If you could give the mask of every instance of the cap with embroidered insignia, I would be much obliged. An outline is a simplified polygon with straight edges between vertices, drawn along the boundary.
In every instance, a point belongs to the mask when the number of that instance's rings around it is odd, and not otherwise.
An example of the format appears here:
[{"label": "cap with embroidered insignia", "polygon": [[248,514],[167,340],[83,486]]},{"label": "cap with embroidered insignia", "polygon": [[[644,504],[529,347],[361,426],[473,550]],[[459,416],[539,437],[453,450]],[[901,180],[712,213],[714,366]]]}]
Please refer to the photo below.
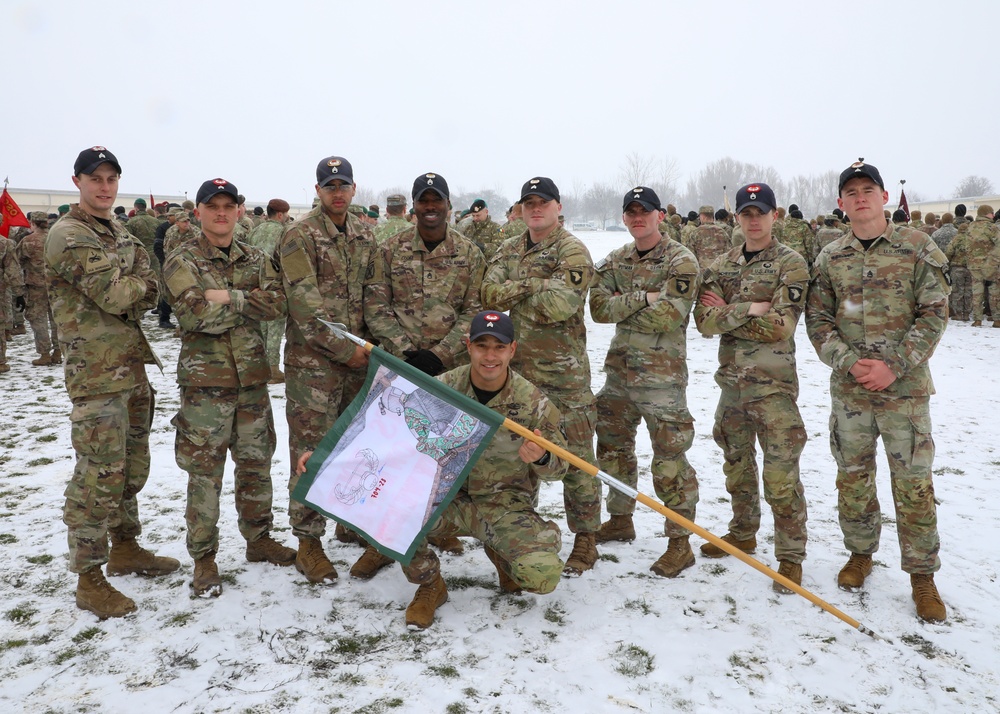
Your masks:
[{"label": "cap with embroidered insignia", "polygon": [[504,313],[497,311],[483,311],[474,316],[470,324],[469,341],[473,341],[485,335],[491,335],[507,345],[514,340],[514,327],[511,318]]}]

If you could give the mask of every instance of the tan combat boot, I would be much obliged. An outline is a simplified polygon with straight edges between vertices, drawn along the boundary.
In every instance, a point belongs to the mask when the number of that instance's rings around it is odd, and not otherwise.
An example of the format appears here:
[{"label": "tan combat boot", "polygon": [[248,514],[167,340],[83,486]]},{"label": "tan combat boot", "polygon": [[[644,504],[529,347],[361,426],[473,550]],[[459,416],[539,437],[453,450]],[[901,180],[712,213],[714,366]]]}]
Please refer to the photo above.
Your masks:
[{"label": "tan combat boot", "polygon": [[972,327],[982,327],[982,320],[974,320],[971,324]]},{"label": "tan combat boot", "polygon": [[[751,554],[755,552],[757,546],[756,537],[752,535],[749,539],[743,540],[738,540],[732,533],[728,533],[720,539],[729,544],[746,553]],[[716,558],[724,557],[730,554],[713,543],[709,542],[700,546],[700,551],[705,557]]]},{"label": "tan combat boot", "polygon": [[[783,576],[797,585],[801,585],[803,570],[801,564],[784,561],[780,561],[778,574]],[[777,581],[772,581],[772,587],[773,591],[780,594],[789,594],[794,592]]]},{"label": "tan combat boot", "polygon": [[436,610],[448,600],[448,594],[445,582],[438,574],[434,580],[426,584],[420,585],[413,599],[407,608],[405,618],[407,626],[411,628],[425,629],[433,623]]},{"label": "tan combat boot", "polygon": [[592,569],[598,558],[598,552],[596,546],[596,533],[576,533],[574,545],[570,555],[565,562],[563,573],[571,576],[580,575],[585,571]]},{"label": "tan combat boot", "polygon": [[368,580],[372,578],[381,570],[394,562],[392,559],[384,555],[371,545],[368,545],[361,557],[352,566],[349,572],[352,577],[364,580]]},{"label": "tan combat boot", "polygon": [[427,540],[429,544],[444,552],[455,555],[460,555],[464,553],[464,547],[461,541],[456,536],[447,536],[445,537],[428,537]]},{"label": "tan combat boot", "polygon": [[50,366],[54,363],[50,354],[46,353],[31,361],[32,366]]},{"label": "tan combat boot", "polygon": [[255,540],[246,544],[246,559],[250,562],[266,562],[281,566],[290,566],[295,562],[297,554],[296,550],[287,547],[274,540],[268,533]]},{"label": "tan combat boot", "polygon": [[79,608],[92,612],[102,619],[113,617],[122,617],[137,610],[135,602],[120,592],[108,583],[99,566],[80,574],[76,592],[76,603]]},{"label": "tan combat boot", "polygon": [[59,348],[57,347],[51,352],[51,359],[53,364],[61,364],[62,360],[62,354]]},{"label": "tan combat boot", "polygon": [[933,574],[910,574],[912,597],[916,605],[918,617],[926,622],[937,623],[945,622],[946,616],[946,608],[935,586]]},{"label": "tan combat boot", "polygon": [[631,514],[617,515],[612,514],[609,520],[602,524],[596,535],[596,543],[604,543],[612,541],[627,542],[631,542],[635,540],[636,534]]},{"label": "tan combat boot", "polygon": [[668,578],[674,578],[684,570],[695,564],[695,557],[690,547],[689,536],[670,538],[668,542],[668,549],[649,569],[656,574]]},{"label": "tan combat boot", "polygon": [[496,568],[499,578],[499,585],[501,590],[506,593],[513,594],[521,594],[523,590],[520,584],[512,578],[509,572],[509,564],[492,548],[484,545],[484,552]]},{"label": "tan combat boot", "polygon": [[313,538],[299,538],[299,547],[295,561],[295,567],[301,573],[313,584],[326,584],[335,582],[338,576],[336,569],[325,553],[320,540]]},{"label": "tan combat boot", "polygon": [[270,371],[270,377],[269,384],[281,384],[285,382],[285,375],[278,366],[271,366]]},{"label": "tan combat boot", "polygon": [[360,535],[339,523],[335,526],[335,537],[339,542],[347,544],[357,544],[366,547],[367,543]]},{"label": "tan combat boot", "polygon": [[215,558],[215,552],[210,552],[194,562],[195,566],[193,579],[190,585],[195,596],[203,598],[214,597],[220,597],[222,590],[222,584]]},{"label": "tan combat boot", "polygon": [[179,567],[179,560],[172,558],[159,556],[139,546],[135,539],[131,538],[120,539],[112,535],[111,540],[111,548],[107,568],[108,575],[115,576],[130,574],[135,574],[153,577],[165,575],[176,571]]},{"label": "tan combat boot", "polygon": [[842,589],[848,591],[855,591],[863,586],[865,579],[871,573],[873,566],[873,560],[872,555],[867,555],[852,553],[848,561],[838,574],[838,586]]}]

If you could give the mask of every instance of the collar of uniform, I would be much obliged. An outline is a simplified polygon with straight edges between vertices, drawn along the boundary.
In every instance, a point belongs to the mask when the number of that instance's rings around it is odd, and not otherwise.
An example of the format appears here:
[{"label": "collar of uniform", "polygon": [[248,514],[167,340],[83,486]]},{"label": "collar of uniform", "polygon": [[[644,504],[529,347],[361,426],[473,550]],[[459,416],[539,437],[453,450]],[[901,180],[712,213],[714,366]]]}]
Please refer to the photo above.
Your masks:
[{"label": "collar of uniform", "polygon": [[[494,408],[500,405],[509,403],[512,399],[513,380],[514,372],[508,365],[507,378],[503,388],[494,396],[490,402]],[[457,369],[465,370],[464,382],[465,394],[475,401],[479,402],[471,381],[471,366],[465,365]]]},{"label": "collar of uniform", "polygon": [[[896,232],[896,225],[889,221],[888,220],[886,229],[880,236],[876,237],[875,241],[872,245],[874,246],[880,238],[891,242],[893,233]],[[852,229],[850,236],[851,236],[851,245],[858,250],[865,251],[858,237],[854,234]]]},{"label": "collar of uniform", "polygon": [[770,244],[755,254],[750,262],[746,261],[744,254],[745,242],[730,249],[726,255],[728,256],[731,261],[743,265],[760,260],[775,260],[779,242],[772,236]]},{"label": "collar of uniform", "polygon": [[[444,240],[434,249],[434,256],[443,255],[455,255],[457,252],[456,237],[463,238],[463,236],[454,229],[448,226]],[[414,227],[414,234],[413,249],[422,252],[428,252],[427,246],[419,231],[419,227]]]},{"label": "collar of uniform", "polygon": [[665,245],[669,238],[663,236],[660,241],[643,256],[640,257],[634,241],[630,244],[631,251],[629,255],[630,259],[634,261],[646,260],[647,259],[653,260],[661,257],[665,251],[666,247]]},{"label": "collar of uniform", "polygon": [[84,210],[77,204],[72,204],[68,216],[81,222],[96,233],[104,235],[109,235],[116,239],[122,234],[127,232],[118,220],[114,217],[110,219],[110,228],[96,219],[96,218]]},{"label": "collar of uniform", "polygon": [[199,247],[207,254],[213,256],[213,259],[224,259],[230,264],[236,262],[245,256],[245,252],[241,247],[239,242],[234,238],[230,246],[230,251],[228,255],[209,241],[203,232],[199,232],[197,240]]},{"label": "collar of uniform", "polygon": [[[531,252],[551,245],[560,239],[570,234],[564,227],[556,226],[552,233],[543,240],[538,243],[532,245],[526,252]],[[530,239],[530,233],[528,233],[529,241]]]}]

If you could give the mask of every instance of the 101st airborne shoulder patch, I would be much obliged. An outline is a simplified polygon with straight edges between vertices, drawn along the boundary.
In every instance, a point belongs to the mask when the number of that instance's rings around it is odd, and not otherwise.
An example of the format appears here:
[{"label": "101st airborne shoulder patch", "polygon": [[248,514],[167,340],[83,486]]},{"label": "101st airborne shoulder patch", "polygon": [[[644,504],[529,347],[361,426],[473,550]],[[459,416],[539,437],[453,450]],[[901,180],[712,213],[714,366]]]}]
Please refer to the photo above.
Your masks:
[{"label": "101st airborne shoulder patch", "polygon": [[803,288],[798,285],[789,285],[788,288],[789,299],[794,303],[798,303],[802,300],[803,294]]},{"label": "101st airborne shoulder patch", "polygon": [[575,286],[580,286],[583,282],[583,271],[579,269],[570,269],[567,276],[569,283]]},{"label": "101st airborne shoulder patch", "polygon": [[676,293],[680,296],[685,296],[689,294],[691,289],[691,279],[688,277],[676,277],[674,282]]}]

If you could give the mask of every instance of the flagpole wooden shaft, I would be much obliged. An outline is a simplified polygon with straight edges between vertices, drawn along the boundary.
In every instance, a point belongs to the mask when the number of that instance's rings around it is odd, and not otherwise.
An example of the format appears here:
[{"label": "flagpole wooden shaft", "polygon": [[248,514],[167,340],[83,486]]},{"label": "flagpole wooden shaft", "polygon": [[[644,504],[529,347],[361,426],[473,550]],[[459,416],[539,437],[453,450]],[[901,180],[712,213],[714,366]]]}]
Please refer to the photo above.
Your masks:
[{"label": "flagpole wooden shaft", "polygon": [[[884,639],[872,630],[824,600],[768,567],[751,556],[646,495],[627,485],[592,464],[506,417],[502,423],[503,427],[535,443],[570,464],[654,510],[673,522],[696,534],[802,597],[861,632],[876,639]],[[323,321],[337,332],[370,352],[375,345],[347,332],[345,326]]]}]

